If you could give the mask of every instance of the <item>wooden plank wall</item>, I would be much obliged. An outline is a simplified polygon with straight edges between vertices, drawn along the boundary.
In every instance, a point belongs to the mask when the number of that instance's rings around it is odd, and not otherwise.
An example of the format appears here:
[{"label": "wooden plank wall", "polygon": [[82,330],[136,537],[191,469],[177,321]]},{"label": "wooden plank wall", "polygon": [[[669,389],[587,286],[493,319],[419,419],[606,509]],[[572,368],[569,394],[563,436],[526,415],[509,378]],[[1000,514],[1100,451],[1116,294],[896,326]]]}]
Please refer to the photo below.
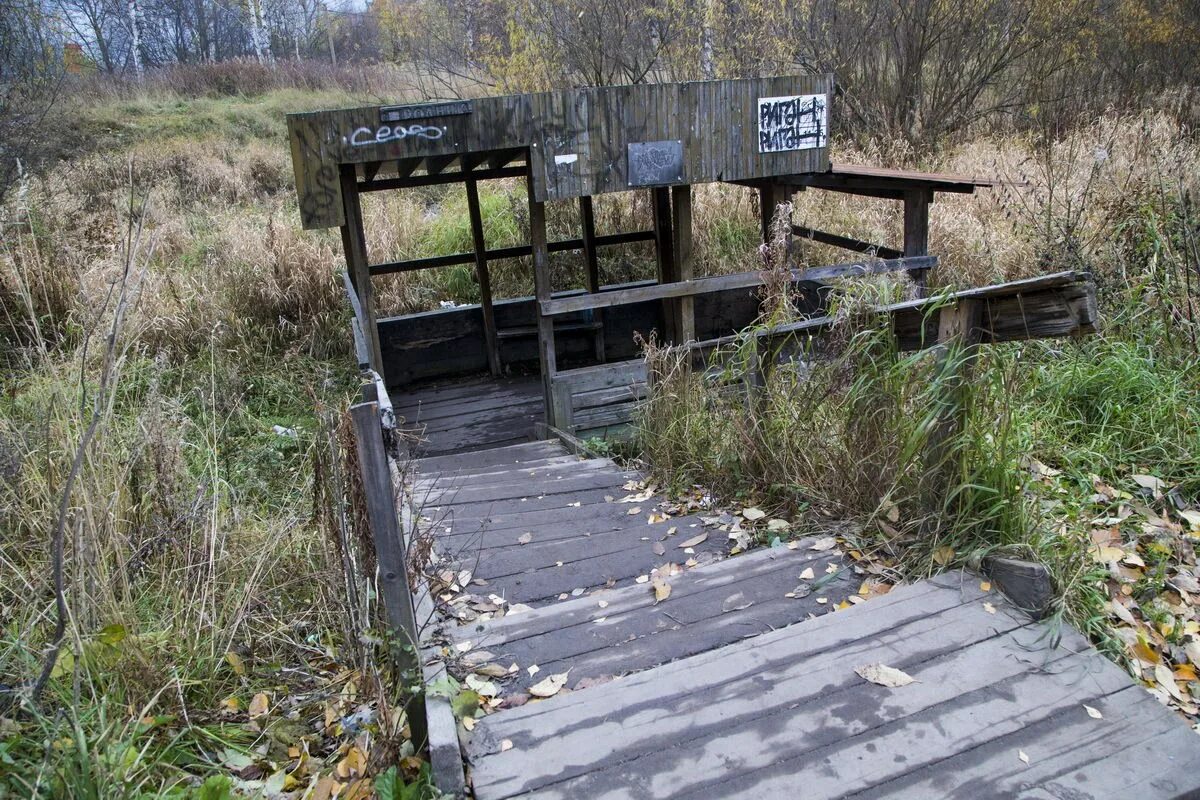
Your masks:
[{"label": "wooden plank wall", "polygon": [[[480,305],[379,319],[379,338],[384,369],[390,388],[399,388],[416,382],[458,377],[481,373],[489,368]],[[694,300],[697,335],[705,340],[730,334],[749,325],[758,314],[759,304],[756,287],[696,296]],[[635,332],[646,336],[653,330],[661,330],[661,302],[652,301],[620,307],[619,312],[602,316],[604,360],[615,361],[636,357],[641,352],[634,340]],[[556,333],[557,359],[567,368],[595,360],[595,336],[586,331]],[[530,327],[536,322],[534,297],[498,300],[492,304],[497,325],[502,328]],[[503,363],[508,367],[536,367],[538,355],[536,336],[501,340],[500,345]],[[561,315],[555,319],[567,324],[583,320],[583,315]]]},{"label": "wooden plank wall", "polygon": [[[538,201],[586,196],[646,186],[741,180],[824,171],[829,166],[827,146],[760,153],[759,138],[759,99],[808,94],[824,95],[828,122],[832,75],[808,75],[753,79],[588,88],[403,107],[376,106],[292,114],[287,119],[302,222],[309,229],[341,225],[344,221],[339,164],[370,164],[371,174],[385,174],[377,165],[397,162],[423,158],[443,169],[457,156],[529,148],[534,183],[533,194]],[[638,171],[629,169],[628,145],[677,142],[683,154],[679,173],[655,182],[639,182]],[[391,113],[406,116],[403,122],[384,122]]]}]

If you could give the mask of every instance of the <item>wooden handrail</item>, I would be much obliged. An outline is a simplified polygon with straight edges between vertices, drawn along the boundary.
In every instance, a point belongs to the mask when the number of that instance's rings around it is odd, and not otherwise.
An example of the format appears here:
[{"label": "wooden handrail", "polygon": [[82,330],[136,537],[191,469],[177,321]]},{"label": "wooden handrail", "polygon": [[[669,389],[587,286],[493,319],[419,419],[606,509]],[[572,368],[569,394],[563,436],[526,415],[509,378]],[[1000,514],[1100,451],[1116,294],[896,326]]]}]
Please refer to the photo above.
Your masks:
[{"label": "wooden handrail", "polygon": [[[602,308],[670,298],[683,297],[734,289],[751,288],[761,285],[763,281],[762,272],[743,272],[650,286],[624,289],[541,301],[539,305],[541,315],[554,316],[590,309]],[[792,282],[826,280],[831,278],[899,271],[928,270],[937,265],[937,259],[933,255],[866,262],[858,262],[827,266],[806,270],[791,270]]]},{"label": "wooden handrail", "polygon": [[352,334],[357,362],[361,373],[371,368],[369,350],[366,343],[364,332],[364,314],[357,293],[347,272],[342,270],[343,283],[353,314],[351,324]]},{"label": "wooden handrail", "polygon": [[[1076,271],[1066,271],[1036,277],[874,307],[873,312],[889,314],[895,321],[900,314],[922,315],[937,308],[952,307],[963,301],[998,301],[1024,298],[1025,302],[1004,311],[1021,313],[1020,320],[996,309],[980,321],[982,340],[991,343],[1023,339],[1092,332],[1096,323],[1095,296],[1090,274]],[[768,341],[793,335],[812,335],[834,324],[836,317],[822,316],[751,332],[752,338]],[[746,334],[733,335],[687,343],[686,347],[693,350],[709,350],[740,341]]]},{"label": "wooden handrail", "polygon": [[[474,263],[476,259],[475,253],[455,253],[371,265],[370,270],[372,276],[457,265]],[[597,247],[610,246],[654,240],[656,234],[652,231],[634,231],[596,236],[594,243]],[[483,253],[485,262],[509,258],[526,257],[532,254],[532,246],[525,244],[487,250]],[[584,240],[579,238],[549,242],[547,248],[549,252],[560,252],[584,248]]]}]

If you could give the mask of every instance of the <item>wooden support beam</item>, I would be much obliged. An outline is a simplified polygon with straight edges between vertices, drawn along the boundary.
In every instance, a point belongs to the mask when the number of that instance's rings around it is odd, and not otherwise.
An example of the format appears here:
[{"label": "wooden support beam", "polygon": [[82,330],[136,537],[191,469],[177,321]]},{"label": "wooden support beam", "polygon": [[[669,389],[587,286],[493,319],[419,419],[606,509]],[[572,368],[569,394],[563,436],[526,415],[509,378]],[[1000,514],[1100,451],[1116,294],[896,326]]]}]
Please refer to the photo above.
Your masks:
[{"label": "wooden support beam", "polygon": [[[1095,331],[1097,320],[1095,288],[1088,273],[1066,271],[1038,277],[960,291],[947,296],[912,300],[874,307],[875,312],[889,315],[901,350],[916,350],[933,346],[941,332],[937,325],[931,332],[927,323],[936,307],[976,299],[982,303],[975,335],[985,344],[1088,334]],[[794,339],[803,350],[804,340],[821,334],[836,322],[836,317],[823,316],[754,332],[755,337],[776,341],[783,345]],[[694,343],[692,349],[704,351],[739,342],[742,335],[737,334]],[[698,279],[695,283],[712,279]]]},{"label": "wooden support beam", "polygon": [[460,168],[464,173],[474,170],[487,160],[488,154],[483,151],[478,153],[466,153],[461,156]]},{"label": "wooden support beam", "polygon": [[[409,583],[405,543],[400,526],[391,472],[384,446],[378,402],[365,402],[352,406],[350,412],[358,453],[358,460],[366,509],[378,565],[379,590],[383,600],[388,622],[398,640],[398,647],[392,648],[400,673],[406,676],[405,685],[423,674],[418,654],[419,636]],[[424,742],[426,735],[424,705],[422,697],[406,699],[406,712],[415,742]]]},{"label": "wooden support beam", "polygon": [[771,227],[778,205],[790,201],[791,194],[790,187],[770,180],[759,185],[761,233],[763,243],[769,243],[771,238]]},{"label": "wooden support beam", "polygon": [[[692,281],[694,277],[694,269],[692,227],[692,188],[688,185],[672,187],[672,207],[674,243],[675,273],[676,280],[682,282]],[[677,299],[675,340],[681,344],[696,339],[694,301],[694,296],[685,296]]]},{"label": "wooden support beam", "polygon": [[[759,286],[762,282],[762,272],[755,271],[699,278],[671,283],[609,290],[596,295],[586,294],[540,301],[542,313],[554,316],[592,308],[604,308],[635,303]],[[834,265],[807,270],[792,270],[791,281],[821,280],[839,276],[848,276],[906,269],[926,269],[936,265],[936,257],[926,257],[921,259],[901,259]]]},{"label": "wooden support beam", "polygon": [[[458,171],[451,172],[432,172],[426,175],[404,176],[375,180],[368,185],[360,186],[358,191],[369,192],[411,188],[460,182],[466,180],[466,175]],[[527,167],[519,166],[480,170],[473,170],[470,176],[477,180],[489,180],[503,178],[520,177],[527,174]]]},{"label": "wooden support beam", "polygon": [[965,477],[961,451],[957,446],[957,440],[965,425],[967,392],[982,337],[984,302],[979,298],[964,298],[939,309],[937,344],[939,349],[936,373],[939,386],[939,396],[936,409],[937,417],[928,439],[923,479],[926,502],[931,509],[945,509],[951,501],[950,493]]},{"label": "wooden support beam", "polygon": [[[656,233],[655,244],[658,282],[663,285],[676,283],[671,212],[671,196],[669,187],[656,187],[651,190],[654,229]],[[662,303],[663,326],[662,335],[665,341],[674,342],[677,329],[676,312],[676,304],[668,299]]]},{"label": "wooden support beam", "polygon": [[[585,262],[585,274],[587,291],[594,294],[600,291],[600,279],[593,202],[592,196],[583,195],[579,199],[582,249]],[[603,311],[594,310],[594,321],[600,324],[594,336],[595,359],[601,363],[606,360],[603,321]]]},{"label": "wooden support beam", "polygon": [[[372,265],[370,269],[372,275],[380,275],[457,265],[474,263],[475,253],[457,253]],[[655,240],[656,236],[655,231],[635,231],[623,233],[600,235],[595,237],[595,248]],[[529,245],[517,245],[509,247],[487,250],[484,254],[487,261],[528,256],[533,255]],[[583,248],[583,239],[570,239],[548,243],[548,252],[562,252]]]},{"label": "wooden support beam", "polygon": [[490,168],[495,169],[499,169],[510,163],[519,157],[526,156],[527,152],[524,148],[510,148],[491,152],[487,155],[487,162]]},{"label": "wooden support beam", "polygon": [[489,369],[493,376],[498,376],[501,371],[501,366],[492,298],[489,269],[486,256],[486,245],[477,182],[472,178],[465,183],[474,252],[476,274],[480,289],[480,300]]},{"label": "wooden support beam", "polygon": [[[903,252],[905,256],[922,256],[928,254],[928,236],[929,206],[933,201],[933,191],[929,189],[912,189],[904,193],[904,235]],[[924,274],[917,279],[917,297],[924,297],[926,289]]]},{"label": "wooden support beam", "polygon": [[371,359],[371,368],[382,374],[382,360],[374,308],[372,284],[364,232],[361,207],[354,165],[342,165],[339,174],[345,224],[340,227],[347,266],[362,312],[361,324]]},{"label": "wooden support beam", "polygon": [[459,154],[448,154],[450,155],[434,156],[427,157],[425,163],[427,175],[434,176],[443,173],[447,168],[458,160]]},{"label": "wooden support beam", "polygon": [[412,175],[420,166],[424,159],[419,157],[415,158],[401,159],[397,161],[397,178],[405,178]]},{"label": "wooden support beam", "polygon": [[907,254],[894,248],[867,242],[798,225],[792,225],[794,235],[813,241],[856,252],[872,254],[880,258],[889,259],[899,258]]},{"label": "wooden support beam", "polygon": [[552,290],[547,239],[545,204],[535,198],[533,169],[530,163],[527,167],[527,190],[529,209],[530,243],[534,272],[535,296],[538,302],[537,319],[540,365],[543,384],[543,398],[546,423],[551,426],[558,424],[554,418],[553,376],[557,373],[553,319],[545,313],[542,304],[550,301]]}]

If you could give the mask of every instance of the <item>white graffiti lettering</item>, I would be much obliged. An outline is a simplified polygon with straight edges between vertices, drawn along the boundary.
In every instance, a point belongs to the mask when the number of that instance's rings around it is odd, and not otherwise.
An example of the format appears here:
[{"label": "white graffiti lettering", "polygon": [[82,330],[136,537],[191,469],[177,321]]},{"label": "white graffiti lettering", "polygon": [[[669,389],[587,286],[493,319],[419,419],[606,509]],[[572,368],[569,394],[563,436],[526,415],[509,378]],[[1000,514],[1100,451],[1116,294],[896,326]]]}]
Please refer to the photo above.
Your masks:
[{"label": "white graffiti lettering", "polygon": [[407,126],[399,125],[394,127],[387,125],[382,125],[374,131],[367,127],[361,127],[357,129],[348,137],[343,137],[343,142],[355,147],[360,147],[401,140],[408,138],[421,138],[431,140],[439,140],[444,134],[446,129],[433,126],[427,126],[419,124],[414,124]]}]

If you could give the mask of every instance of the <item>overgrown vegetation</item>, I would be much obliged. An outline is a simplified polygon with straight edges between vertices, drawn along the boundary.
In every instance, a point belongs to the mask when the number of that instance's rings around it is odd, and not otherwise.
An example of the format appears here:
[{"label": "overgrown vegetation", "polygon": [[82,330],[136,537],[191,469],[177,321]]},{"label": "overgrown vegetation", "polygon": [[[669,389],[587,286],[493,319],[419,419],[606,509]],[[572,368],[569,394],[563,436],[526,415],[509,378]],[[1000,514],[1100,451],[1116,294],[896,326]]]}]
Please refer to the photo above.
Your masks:
[{"label": "overgrown vegetation", "polygon": [[[1200,630],[1191,593],[1197,591],[1195,543],[1200,536],[1200,261],[1196,247],[1200,221],[1192,204],[1199,151],[1193,133],[1149,112],[1134,121],[1107,116],[1060,139],[1013,138],[977,141],[948,160],[952,168],[986,159],[994,170],[1022,176],[1031,186],[1001,189],[997,196],[944,203],[935,217],[933,252],[949,256],[934,278],[943,287],[975,285],[1061,269],[1087,269],[1096,278],[1103,321],[1101,334],[1076,341],[1042,341],[982,348],[965,384],[958,384],[955,352],[898,353],[887,325],[870,307],[902,298],[911,288],[890,278],[847,281],[833,307],[838,322],[803,363],[774,370],[748,400],[744,385],[757,367],[749,337],[700,371],[681,350],[649,347],[654,390],[642,414],[640,437],[646,457],[661,478],[686,491],[696,483],[724,502],[765,505],[803,531],[837,528],[849,547],[878,574],[913,579],[950,567],[977,566],[987,554],[1005,553],[1049,565],[1059,595],[1058,614],[1083,628],[1161,695],[1195,718]],[[890,220],[850,215],[848,201],[833,200],[797,212],[841,220],[863,238],[879,241]],[[788,321],[795,313],[769,282],[761,328]],[[948,401],[962,404],[965,414],[949,443],[937,442]]]},{"label": "overgrown vegetation", "polygon": [[[406,742],[403,714],[386,704],[401,676],[389,675],[354,519],[344,519],[346,434],[336,417],[354,388],[335,234],[299,231],[282,117],[284,111],[411,98],[432,84],[441,95],[578,80],[589,52],[599,80],[643,70],[609,36],[580,51],[591,15],[546,17],[562,33],[550,64],[528,61],[553,30],[509,23],[512,6],[486,19],[426,19],[430,56],[455,55],[449,73],[431,59],[412,69],[225,63],[151,72],[140,82],[94,75],[47,81],[49,44],[20,40],[40,86],[4,106],[4,168],[15,178],[0,215],[0,355],[5,369],[0,406],[0,796],[220,798],[251,794],[428,796],[427,773]],[[815,65],[858,63],[854,137],[835,141],[834,158],[997,176],[1013,183],[970,197],[938,198],[930,249],[942,257],[933,287],[974,285],[1072,267],[1094,271],[1101,292],[1103,334],[1086,340],[989,347],[973,369],[965,425],[939,459],[929,460],[929,418],[949,387],[947,364],[931,353],[898,354],[866,306],[908,290],[887,282],[848,285],[826,359],[772,374],[758,403],[713,389],[667,350],[650,353],[660,377],[641,440],[653,469],[677,486],[696,482],[723,499],[754,498],[804,528],[839,522],[853,547],[895,579],[974,562],[985,552],[1012,551],[1051,565],[1064,614],[1143,675],[1170,664],[1176,692],[1198,690],[1187,661],[1199,659],[1194,542],[1200,531],[1200,381],[1196,180],[1200,170],[1192,90],[1153,70],[1143,86],[1131,62],[1162,66],[1191,41],[1176,4],[1163,17],[1188,35],[1175,38],[1125,4],[1093,44],[1117,60],[1077,78],[1109,87],[1085,103],[1055,103],[1073,89],[1050,79],[1012,108],[988,87],[962,108],[943,109],[931,93],[907,110],[887,65],[861,60],[872,44],[847,25]],[[815,54],[779,51],[804,20],[758,3],[753,13],[704,16],[705,40],[681,38],[677,63],[660,50],[652,75],[693,77],[701,59],[715,75],[749,74]],[[439,188],[369,199],[367,239],[379,261],[470,249],[464,197]],[[759,269],[757,196],[736,186],[697,187],[694,211],[698,273]],[[796,219],[869,241],[898,242],[900,221],[892,203],[807,192],[796,197]],[[477,298],[470,269],[392,276],[376,284],[382,314],[422,310]],[[524,185],[500,182],[483,190],[486,237],[493,248],[525,242]],[[61,519],[66,634],[38,704],[29,697],[57,625],[53,537]],[[649,228],[651,212],[640,192],[598,199],[599,232]],[[654,273],[647,245],[605,249],[603,279],[618,283]],[[529,294],[528,264],[495,264],[497,296]],[[579,235],[574,204],[549,204],[552,238]],[[843,252],[801,241],[794,256],[809,265],[844,260]],[[553,259],[561,287],[582,285],[579,258],[564,252]],[[910,77],[942,71],[953,30]],[[722,384],[740,381],[746,357],[728,359]],[[71,125],[44,127],[46,97]],[[1031,51],[1003,66],[1005,79],[1019,79]],[[114,326],[122,275],[127,284],[123,319]],[[11,155],[38,154],[19,177]],[[5,36],[39,31],[12,25]]]}]

